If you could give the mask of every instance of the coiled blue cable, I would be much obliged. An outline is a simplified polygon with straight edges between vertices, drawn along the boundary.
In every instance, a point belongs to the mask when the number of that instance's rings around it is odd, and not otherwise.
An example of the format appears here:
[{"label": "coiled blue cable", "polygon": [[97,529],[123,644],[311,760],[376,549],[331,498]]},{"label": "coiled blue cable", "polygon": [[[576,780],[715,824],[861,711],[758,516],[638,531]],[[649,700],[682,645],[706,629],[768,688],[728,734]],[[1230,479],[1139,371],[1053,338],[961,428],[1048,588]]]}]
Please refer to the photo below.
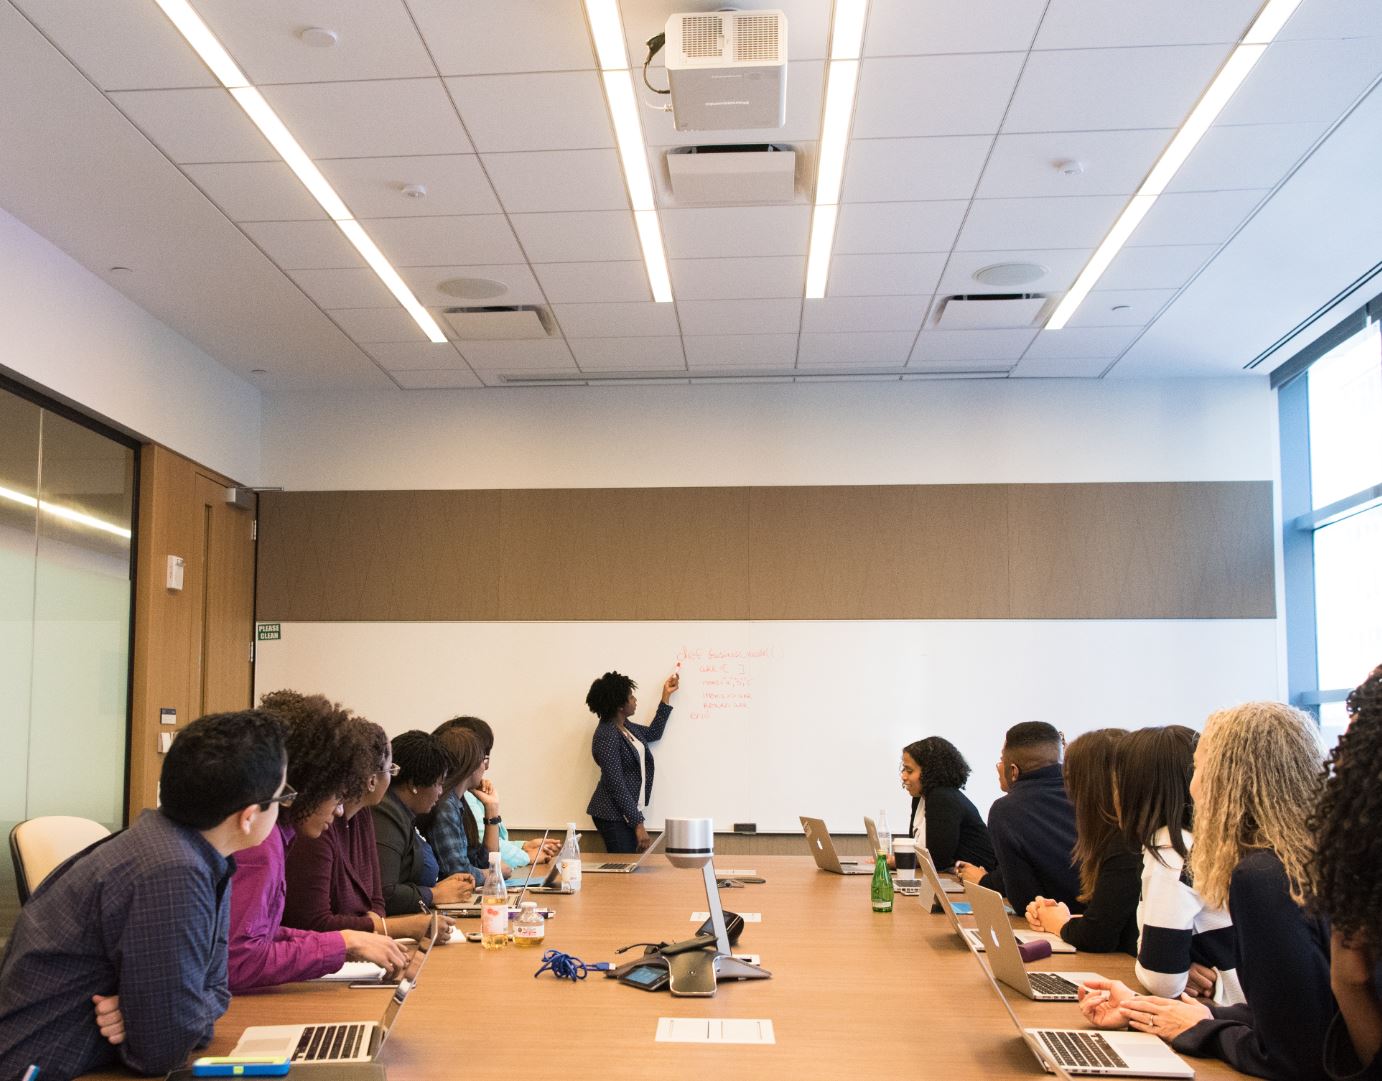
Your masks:
[{"label": "coiled blue cable", "polygon": [[544,972],[551,972],[554,976],[575,981],[585,979],[590,971],[606,971],[611,967],[608,961],[587,965],[578,958],[555,949],[547,949],[542,957],[542,965],[534,975],[534,979]]}]

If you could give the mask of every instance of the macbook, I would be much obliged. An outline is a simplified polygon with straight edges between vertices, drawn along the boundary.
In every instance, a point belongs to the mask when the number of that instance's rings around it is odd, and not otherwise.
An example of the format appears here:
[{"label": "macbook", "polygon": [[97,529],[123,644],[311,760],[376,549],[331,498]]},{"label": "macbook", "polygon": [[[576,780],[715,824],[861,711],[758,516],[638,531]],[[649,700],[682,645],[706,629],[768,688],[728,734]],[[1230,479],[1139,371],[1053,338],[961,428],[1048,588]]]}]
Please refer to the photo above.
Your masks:
[{"label": "macbook", "polygon": [[325,1062],[370,1061],[377,1057],[407,997],[416,985],[422,968],[438,937],[441,918],[434,913],[428,930],[410,960],[407,972],[389,998],[382,1018],[378,1021],[340,1022],[308,1025],[252,1026],[245,1030],[231,1055],[288,1058],[295,1062]]},{"label": "macbook", "polygon": [[852,859],[843,860],[838,856],[830,834],[822,819],[799,816],[810,851],[818,867],[822,870],[837,874],[858,875],[873,875],[875,862],[872,858],[866,863]]},{"label": "macbook", "polygon": [[1029,998],[1039,1001],[1078,1001],[1077,987],[1086,980],[1103,978],[1098,973],[1081,971],[1060,973],[1028,971],[1018,949],[1018,943],[1008,919],[1003,900],[997,893],[973,883],[966,883],[965,888],[992,971],[996,978]]},{"label": "macbook", "polygon": [[[922,904],[928,906],[937,903],[949,919],[957,934],[964,938],[971,949],[982,952],[985,948],[983,940],[976,929],[962,926],[948,894],[964,894],[964,884],[947,879],[940,879],[927,851],[923,849],[917,849],[918,869],[930,890],[922,890]],[[1018,943],[1025,943],[1038,939],[1044,939],[1050,944],[1053,953],[1075,953],[1077,949],[1056,935],[1045,932],[1014,930],[1012,935]]]},{"label": "macbook", "polygon": [[1196,1075],[1194,1069],[1157,1037],[1144,1033],[1093,1029],[1027,1028],[1022,1024],[992,973],[976,952],[976,958],[989,986],[998,999],[1019,1034],[1045,1070],[1062,1078],[1091,1075],[1118,1077],[1192,1078]]}]

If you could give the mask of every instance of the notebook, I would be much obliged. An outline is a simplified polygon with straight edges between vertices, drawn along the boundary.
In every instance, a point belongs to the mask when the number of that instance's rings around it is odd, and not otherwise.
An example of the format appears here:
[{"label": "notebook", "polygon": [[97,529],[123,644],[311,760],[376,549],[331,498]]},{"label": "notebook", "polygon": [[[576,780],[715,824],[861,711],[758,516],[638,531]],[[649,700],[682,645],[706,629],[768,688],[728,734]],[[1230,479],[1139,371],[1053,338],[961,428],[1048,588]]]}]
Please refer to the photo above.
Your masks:
[{"label": "notebook", "polygon": [[873,875],[875,862],[872,858],[866,863],[851,859],[841,859],[837,854],[833,841],[825,824],[822,819],[799,816],[809,849],[818,867],[822,870],[837,874]]}]

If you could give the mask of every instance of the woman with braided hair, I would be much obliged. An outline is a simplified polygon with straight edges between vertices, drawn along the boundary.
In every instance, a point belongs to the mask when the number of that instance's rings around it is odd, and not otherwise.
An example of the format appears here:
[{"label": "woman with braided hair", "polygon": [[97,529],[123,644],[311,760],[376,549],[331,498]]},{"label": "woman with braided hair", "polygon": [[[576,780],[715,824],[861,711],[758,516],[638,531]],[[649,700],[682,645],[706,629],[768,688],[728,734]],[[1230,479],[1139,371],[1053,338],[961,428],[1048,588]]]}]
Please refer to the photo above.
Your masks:
[{"label": "woman with braided hair", "polygon": [[1331,921],[1331,984],[1339,1009],[1326,1037],[1324,1068],[1331,1078],[1382,1079],[1382,902],[1382,669],[1379,665],[1345,702],[1351,723],[1328,760],[1322,798],[1310,823],[1315,838],[1315,854],[1307,886],[1312,906]]}]

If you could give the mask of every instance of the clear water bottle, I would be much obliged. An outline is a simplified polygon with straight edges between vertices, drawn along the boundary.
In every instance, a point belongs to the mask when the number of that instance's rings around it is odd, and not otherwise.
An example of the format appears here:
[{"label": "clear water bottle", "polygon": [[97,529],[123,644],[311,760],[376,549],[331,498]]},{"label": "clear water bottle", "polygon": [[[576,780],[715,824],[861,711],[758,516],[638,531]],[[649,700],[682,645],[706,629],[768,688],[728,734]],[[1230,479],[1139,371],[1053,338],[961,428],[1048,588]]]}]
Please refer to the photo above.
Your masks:
[{"label": "clear water bottle", "polygon": [[582,873],[579,846],[579,836],[574,822],[569,822],[566,837],[557,858],[559,879],[562,892],[567,893],[579,892],[581,886],[581,877]]},{"label": "clear water bottle", "polygon": [[876,823],[880,850],[885,859],[892,854],[892,837],[885,809],[880,809]]},{"label": "clear water bottle", "polygon": [[518,947],[532,948],[543,946],[545,938],[545,918],[538,909],[536,903],[531,901],[524,901],[519,916],[513,925],[514,945]]},{"label": "clear water bottle", "polygon": [[490,853],[490,867],[486,874],[481,893],[481,920],[482,946],[486,949],[500,949],[509,946],[508,892],[502,869],[500,853]]}]

